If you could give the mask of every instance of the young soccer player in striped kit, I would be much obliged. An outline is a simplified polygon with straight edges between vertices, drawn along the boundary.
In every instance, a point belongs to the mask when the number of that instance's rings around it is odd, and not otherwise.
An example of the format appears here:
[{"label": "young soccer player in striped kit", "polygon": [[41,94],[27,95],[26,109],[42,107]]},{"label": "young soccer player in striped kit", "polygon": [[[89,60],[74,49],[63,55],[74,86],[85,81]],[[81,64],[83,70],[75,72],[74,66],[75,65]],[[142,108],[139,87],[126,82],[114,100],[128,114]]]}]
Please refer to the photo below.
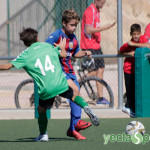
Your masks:
[{"label": "young soccer player in striped kit", "polygon": [[[80,19],[77,13],[73,10],[65,10],[62,15],[62,28],[55,31],[54,33],[50,34],[46,41],[47,42],[50,44],[54,45],[54,43],[59,43],[61,38],[66,38],[66,48],[65,46],[67,57],[65,58],[61,58],[60,61],[62,68],[63,71],[65,75],[69,85],[72,88],[76,91],[79,92],[80,88],[78,81],[75,74],[74,69],[71,63],[71,57],[79,58],[87,55],[88,56],[92,55],[90,51],[80,51],[79,48],[78,42],[76,36],[73,34],[76,29],[77,25],[80,20]],[[67,135],[71,137],[75,137],[77,139],[85,139],[85,137],[81,135],[78,131],[83,130],[91,126],[91,123],[81,120],[81,108],[70,100],[69,101],[71,109],[71,117],[70,126],[67,132]]]}]

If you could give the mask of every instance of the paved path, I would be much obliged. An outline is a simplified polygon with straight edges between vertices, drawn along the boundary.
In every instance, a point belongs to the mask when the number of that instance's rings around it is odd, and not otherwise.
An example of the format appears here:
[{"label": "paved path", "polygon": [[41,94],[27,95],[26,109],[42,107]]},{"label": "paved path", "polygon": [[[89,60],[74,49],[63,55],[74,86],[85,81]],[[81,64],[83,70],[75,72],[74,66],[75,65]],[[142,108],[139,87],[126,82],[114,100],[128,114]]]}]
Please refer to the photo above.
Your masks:
[{"label": "paved path", "polygon": [[[34,111],[33,109],[27,110],[19,110],[14,109],[10,110],[0,110],[0,118],[1,120],[10,119],[34,119]],[[123,113],[121,109],[93,109],[93,113],[94,111],[98,116],[100,118],[129,118],[129,116],[127,114]],[[51,118],[54,119],[69,119],[70,117],[70,109],[66,108],[68,109],[52,109],[51,112]],[[88,118],[86,114],[83,111],[82,114],[82,118]]]}]

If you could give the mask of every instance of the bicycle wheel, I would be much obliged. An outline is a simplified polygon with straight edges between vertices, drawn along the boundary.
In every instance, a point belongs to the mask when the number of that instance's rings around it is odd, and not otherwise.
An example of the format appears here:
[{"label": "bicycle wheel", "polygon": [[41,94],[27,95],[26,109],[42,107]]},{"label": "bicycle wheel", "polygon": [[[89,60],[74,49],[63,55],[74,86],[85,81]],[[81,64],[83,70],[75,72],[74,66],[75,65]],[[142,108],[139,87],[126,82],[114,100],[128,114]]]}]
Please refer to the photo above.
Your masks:
[{"label": "bicycle wheel", "polygon": [[84,97],[89,104],[96,105],[97,96],[97,92],[96,81],[102,84],[103,86],[103,97],[104,97],[109,101],[109,105],[105,106],[108,107],[113,107],[114,105],[114,98],[113,93],[109,85],[103,80],[99,78],[95,77],[88,77],[84,78],[79,84],[80,84],[80,93],[82,97]]},{"label": "bicycle wheel", "polygon": [[22,81],[17,87],[15,93],[15,102],[16,106],[18,109],[21,108],[33,108],[34,104],[34,83],[33,79],[29,79]]}]

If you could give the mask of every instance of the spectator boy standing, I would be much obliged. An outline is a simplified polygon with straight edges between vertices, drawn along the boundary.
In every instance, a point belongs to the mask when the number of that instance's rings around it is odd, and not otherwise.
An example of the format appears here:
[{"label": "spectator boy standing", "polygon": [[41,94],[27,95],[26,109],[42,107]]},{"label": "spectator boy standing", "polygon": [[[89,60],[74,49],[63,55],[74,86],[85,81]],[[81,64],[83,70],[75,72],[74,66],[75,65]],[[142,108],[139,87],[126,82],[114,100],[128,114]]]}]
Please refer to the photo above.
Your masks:
[{"label": "spectator boy standing", "polygon": [[131,39],[128,43],[123,44],[120,48],[119,54],[132,56],[134,57],[129,57],[125,58],[124,63],[124,69],[125,85],[126,89],[127,103],[123,107],[122,111],[130,115],[130,117],[135,117],[135,57],[134,59],[135,49],[138,47],[149,47],[150,49],[150,45],[148,44],[148,40],[145,35],[141,35],[141,26],[138,24],[132,24],[130,28],[130,34],[132,38]]}]

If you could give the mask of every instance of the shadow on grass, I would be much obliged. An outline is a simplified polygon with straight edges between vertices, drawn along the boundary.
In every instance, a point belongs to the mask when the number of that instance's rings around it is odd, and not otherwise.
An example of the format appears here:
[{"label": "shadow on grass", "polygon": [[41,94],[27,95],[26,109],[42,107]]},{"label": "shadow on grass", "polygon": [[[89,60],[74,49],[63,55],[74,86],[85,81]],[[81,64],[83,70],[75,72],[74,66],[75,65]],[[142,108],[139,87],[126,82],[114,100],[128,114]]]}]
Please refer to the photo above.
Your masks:
[{"label": "shadow on grass", "polygon": [[[0,142],[35,142],[34,139],[36,138],[20,138],[22,139],[12,140],[0,140]],[[78,140],[71,138],[49,138],[49,141],[47,142],[51,142],[62,141],[78,141]]]}]

